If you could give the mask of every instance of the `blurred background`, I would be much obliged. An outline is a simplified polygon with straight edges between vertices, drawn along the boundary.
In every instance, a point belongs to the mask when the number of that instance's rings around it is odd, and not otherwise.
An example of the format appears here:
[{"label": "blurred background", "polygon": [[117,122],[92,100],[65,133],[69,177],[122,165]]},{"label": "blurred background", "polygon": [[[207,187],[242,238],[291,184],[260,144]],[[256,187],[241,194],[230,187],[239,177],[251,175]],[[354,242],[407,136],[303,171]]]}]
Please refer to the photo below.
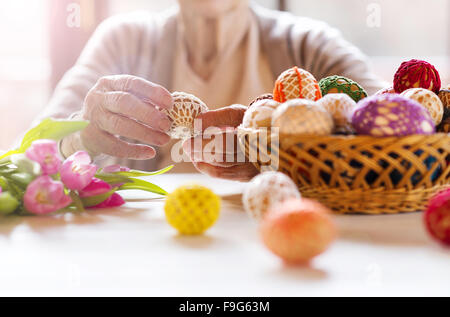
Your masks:
[{"label": "blurred background", "polygon": [[[46,105],[54,87],[61,77],[75,62],[86,41],[101,21],[108,16],[138,10],[160,11],[176,4],[176,0],[9,0],[2,0],[0,14],[0,103],[0,149],[7,149],[21,133],[27,129],[33,119]],[[322,20],[339,29],[347,39],[362,49],[370,58],[377,74],[391,83],[394,72],[402,61],[413,57],[426,60],[434,64],[441,73],[443,84],[450,83],[450,0],[317,0],[313,1],[295,0],[254,0],[259,4],[272,9],[286,10],[300,16],[307,16]],[[80,21],[70,19],[73,24],[67,23],[71,14],[76,14],[77,8],[81,8]]]}]

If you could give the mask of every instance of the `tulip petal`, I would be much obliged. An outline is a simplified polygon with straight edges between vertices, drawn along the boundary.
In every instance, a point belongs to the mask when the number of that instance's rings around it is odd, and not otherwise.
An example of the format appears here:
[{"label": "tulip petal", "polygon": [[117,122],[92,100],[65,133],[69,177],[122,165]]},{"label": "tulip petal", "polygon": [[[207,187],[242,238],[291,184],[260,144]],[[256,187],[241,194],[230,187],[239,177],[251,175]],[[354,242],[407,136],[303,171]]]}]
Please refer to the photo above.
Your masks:
[{"label": "tulip petal", "polygon": [[64,186],[60,181],[55,181],[49,176],[44,175],[39,177],[29,184],[24,195],[24,205],[27,210],[33,214],[42,215],[54,212],[67,207],[72,201],[70,197],[64,193]]}]

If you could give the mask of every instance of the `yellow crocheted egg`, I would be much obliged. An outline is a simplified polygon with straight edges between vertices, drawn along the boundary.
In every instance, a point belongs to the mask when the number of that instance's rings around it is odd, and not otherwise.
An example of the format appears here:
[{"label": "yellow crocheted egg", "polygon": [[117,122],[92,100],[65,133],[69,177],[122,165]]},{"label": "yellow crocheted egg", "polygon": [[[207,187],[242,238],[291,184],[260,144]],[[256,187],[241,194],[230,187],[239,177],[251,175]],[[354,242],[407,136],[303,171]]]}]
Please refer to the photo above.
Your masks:
[{"label": "yellow crocheted egg", "polygon": [[284,102],[288,100],[300,98],[316,101],[322,97],[321,91],[317,81],[312,74],[307,71],[294,66],[293,68],[287,70],[280,75],[276,81],[273,95],[273,99],[279,102]]},{"label": "yellow crocheted egg", "polygon": [[288,135],[310,134],[313,135],[327,135],[331,134],[334,128],[334,124],[331,115],[315,102],[305,99],[295,99],[284,103],[275,110],[272,117],[272,127],[278,127],[281,134]]},{"label": "yellow crocheted egg", "polygon": [[180,187],[167,196],[166,202],[164,207],[166,218],[169,224],[176,229],[182,234],[189,235],[197,235],[203,233],[215,223],[219,216],[220,210],[220,198],[213,192],[209,189],[200,185],[193,184]]},{"label": "yellow crocheted egg", "polygon": [[245,128],[269,128],[271,125],[272,115],[273,111],[281,104],[276,101],[267,99],[257,101],[250,106],[247,110],[244,116],[242,126]]},{"label": "yellow crocheted egg", "polygon": [[194,121],[197,116],[202,113],[208,111],[208,108],[205,103],[195,96],[193,95],[182,92],[174,92],[172,95],[174,100],[174,104],[171,110],[162,110],[168,117],[172,124],[168,134],[174,139],[185,139],[196,136],[196,132],[194,130]]},{"label": "yellow crocheted egg", "polygon": [[318,105],[323,107],[327,112],[331,114],[335,125],[335,132],[343,132],[347,133],[352,131],[351,122],[351,115],[353,110],[356,106],[356,102],[346,94],[340,93],[335,93],[333,94],[329,94],[320,99],[317,103]]},{"label": "yellow crocheted egg", "polygon": [[429,113],[435,124],[435,125],[439,125],[443,118],[444,108],[442,103],[438,96],[430,90],[422,88],[412,88],[408,89],[400,94],[405,97],[416,101],[427,109]]}]

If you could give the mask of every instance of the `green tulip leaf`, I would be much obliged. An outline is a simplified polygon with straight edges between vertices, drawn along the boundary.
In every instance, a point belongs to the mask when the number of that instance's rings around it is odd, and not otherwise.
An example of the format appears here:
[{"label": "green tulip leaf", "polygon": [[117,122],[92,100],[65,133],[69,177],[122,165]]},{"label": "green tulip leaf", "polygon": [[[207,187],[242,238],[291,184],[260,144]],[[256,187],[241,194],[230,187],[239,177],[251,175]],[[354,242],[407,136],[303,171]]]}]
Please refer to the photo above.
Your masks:
[{"label": "green tulip leaf", "polygon": [[160,175],[166,173],[171,170],[174,166],[172,165],[158,171],[152,172],[147,172],[135,170],[132,170],[124,172],[116,172],[112,174],[130,177],[136,177],[153,176]]},{"label": "green tulip leaf", "polygon": [[18,149],[10,151],[0,157],[0,160],[4,158],[8,157],[14,154],[18,154],[23,153],[27,150],[34,141],[42,139],[47,139],[57,141],[59,141],[65,137],[73,133],[83,130],[89,123],[88,121],[57,120],[49,118],[48,119],[44,119],[41,123],[27,132],[22,140],[20,147]]},{"label": "green tulip leaf", "polygon": [[82,202],[84,207],[93,207],[98,205],[104,202],[105,201],[114,194],[116,190],[115,189],[100,195],[90,197],[80,198]]},{"label": "green tulip leaf", "polygon": [[81,199],[76,192],[72,191],[70,191],[69,194],[72,200],[72,204],[76,209],[78,211],[83,212],[85,211],[82,200]]},{"label": "green tulip leaf", "polygon": [[149,192],[164,196],[168,194],[165,190],[156,185],[140,179],[132,179],[132,183],[126,183],[119,187],[119,190],[140,190]]},{"label": "green tulip leaf", "polygon": [[95,175],[95,177],[104,181],[111,185],[127,183],[130,183],[134,180],[126,176],[117,174],[115,173],[104,173],[100,172]]}]

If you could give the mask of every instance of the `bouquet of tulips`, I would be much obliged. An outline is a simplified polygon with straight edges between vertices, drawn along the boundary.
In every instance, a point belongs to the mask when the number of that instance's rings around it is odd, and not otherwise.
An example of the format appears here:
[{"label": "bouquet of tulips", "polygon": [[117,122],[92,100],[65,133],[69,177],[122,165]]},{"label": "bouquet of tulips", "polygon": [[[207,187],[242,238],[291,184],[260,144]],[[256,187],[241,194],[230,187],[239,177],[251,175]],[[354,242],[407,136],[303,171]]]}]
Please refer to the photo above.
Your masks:
[{"label": "bouquet of tulips", "polygon": [[83,211],[87,208],[98,208],[117,207],[123,205],[125,202],[118,192],[122,190],[136,189],[146,191],[160,195],[167,195],[166,191],[156,185],[143,180],[137,177],[159,175],[170,170],[171,166],[160,171],[150,173],[132,170],[128,168],[114,165],[100,169],[92,162],[88,153],[81,151],[74,154],[65,160],[61,159],[58,149],[58,141],[70,134],[84,129],[89,122],[83,121],[70,121],[47,119],[26,133],[19,148],[0,156],[0,214],[15,214],[24,215],[28,214],[43,215],[60,211]]}]

